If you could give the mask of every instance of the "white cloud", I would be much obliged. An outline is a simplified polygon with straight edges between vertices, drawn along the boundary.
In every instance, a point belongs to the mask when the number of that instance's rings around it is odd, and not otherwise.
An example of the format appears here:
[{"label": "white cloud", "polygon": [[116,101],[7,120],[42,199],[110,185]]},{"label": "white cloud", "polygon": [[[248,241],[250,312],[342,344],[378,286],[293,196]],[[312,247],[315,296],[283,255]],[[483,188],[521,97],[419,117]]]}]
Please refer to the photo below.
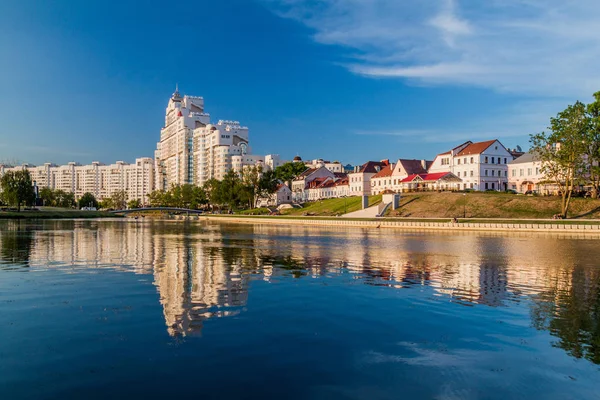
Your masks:
[{"label": "white cloud", "polygon": [[298,21],[314,31],[314,40],[322,44],[342,46],[353,51],[345,65],[352,72],[366,76],[400,78],[419,83],[465,85],[489,88],[497,91],[524,94],[548,95],[570,99],[588,97],[600,88],[600,76],[597,72],[600,58],[600,0],[493,0],[477,1],[453,0],[262,0],[280,16]]}]

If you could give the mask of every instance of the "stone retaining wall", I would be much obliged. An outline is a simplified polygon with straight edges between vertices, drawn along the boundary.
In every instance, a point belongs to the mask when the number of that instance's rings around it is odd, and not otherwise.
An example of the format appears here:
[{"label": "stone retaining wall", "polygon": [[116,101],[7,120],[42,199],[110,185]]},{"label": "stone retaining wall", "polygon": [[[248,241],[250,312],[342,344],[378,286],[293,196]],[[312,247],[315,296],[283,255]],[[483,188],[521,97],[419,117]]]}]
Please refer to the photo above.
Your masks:
[{"label": "stone retaining wall", "polygon": [[525,223],[516,224],[514,223],[462,223],[440,222],[420,222],[389,220],[384,219],[373,221],[365,221],[345,219],[338,220],[330,219],[298,219],[279,217],[260,218],[244,217],[204,217],[197,218],[208,220],[241,223],[266,224],[300,225],[311,226],[342,226],[376,228],[451,230],[500,231],[535,232],[543,232],[596,233],[600,236],[600,224],[589,225],[577,224],[547,224]]}]

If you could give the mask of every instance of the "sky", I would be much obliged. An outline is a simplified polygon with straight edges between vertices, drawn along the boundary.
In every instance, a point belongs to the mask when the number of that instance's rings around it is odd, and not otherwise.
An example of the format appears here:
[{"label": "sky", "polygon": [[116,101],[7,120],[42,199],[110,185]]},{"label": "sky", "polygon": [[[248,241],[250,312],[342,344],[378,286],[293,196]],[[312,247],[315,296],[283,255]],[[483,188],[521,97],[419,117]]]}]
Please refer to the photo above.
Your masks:
[{"label": "sky", "polygon": [[286,160],[300,154],[304,159],[324,158],[357,165],[371,159],[430,158],[465,141],[498,139],[507,147],[528,147],[529,135],[547,128],[550,117],[576,101],[591,102],[593,93],[600,90],[600,1],[594,0],[258,0],[130,1],[21,0],[0,2],[0,162],[58,163],[134,161],[136,157],[152,156],[164,122],[164,110],[177,83],[181,93],[204,97],[211,119],[237,120],[250,128],[250,145],[254,154],[279,154]]}]

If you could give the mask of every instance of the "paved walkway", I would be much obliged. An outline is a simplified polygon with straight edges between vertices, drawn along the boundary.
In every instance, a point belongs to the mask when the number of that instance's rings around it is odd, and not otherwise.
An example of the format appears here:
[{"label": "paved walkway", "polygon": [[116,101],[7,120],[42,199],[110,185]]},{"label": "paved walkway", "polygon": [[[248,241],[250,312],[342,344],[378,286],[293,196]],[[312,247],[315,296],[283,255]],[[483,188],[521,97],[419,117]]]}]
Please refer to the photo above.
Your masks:
[{"label": "paved walkway", "polygon": [[380,204],[364,209],[346,214],[342,215],[342,217],[351,218],[376,218],[385,207],[385,204],[381,203]]}]

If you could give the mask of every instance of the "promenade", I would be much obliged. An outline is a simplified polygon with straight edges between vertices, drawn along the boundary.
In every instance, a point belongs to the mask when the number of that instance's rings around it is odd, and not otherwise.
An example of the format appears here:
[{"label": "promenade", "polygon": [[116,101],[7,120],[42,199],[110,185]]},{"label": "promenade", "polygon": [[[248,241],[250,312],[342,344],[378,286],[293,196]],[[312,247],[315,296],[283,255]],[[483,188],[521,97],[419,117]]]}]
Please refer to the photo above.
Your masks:
[{"label": "promenade", "polygon": [[544,232],[594,234],[600,236],[600,220],[584,221],[562,220],[557,221],[545,220],[516,220],[512,223],[508,220],[500,220],[496,221],[485,219],[480,222],[470,219],[465,222],[454,223],[450,219],[446,222],[437,219],[429,221],[425,220],[404,221],[390,218],[364,219],[353,219],[329,217],[303,217],[261,216],[238,216],[204,215],[198,219],[220,222],[286,225],[321,226],[342,226],[378,229],[422,229],[444,231],[496,231],[519,232]]}]

